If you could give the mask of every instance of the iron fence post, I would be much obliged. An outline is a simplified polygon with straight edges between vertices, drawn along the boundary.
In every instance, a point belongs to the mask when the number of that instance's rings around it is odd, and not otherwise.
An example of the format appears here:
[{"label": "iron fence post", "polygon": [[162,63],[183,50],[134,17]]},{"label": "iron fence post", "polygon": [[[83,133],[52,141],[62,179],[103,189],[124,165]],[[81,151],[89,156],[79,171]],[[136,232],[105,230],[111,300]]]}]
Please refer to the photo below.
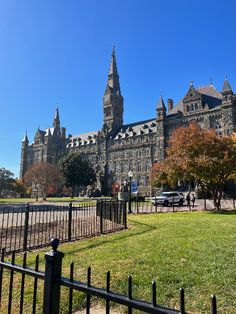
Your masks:
[{"label": "iron fence post", "polygon": [[217,308],[216,301],[216,297],[217,296],[213,295],[211,297],[211,313],[213,314],[217,314]]},{"label": "iron fence post", "polygon": [[180,314],[185,314],[185,298],[184,289],[182,288],[180,288]]},{"label": "iron fence post", "polygon": [[103,231],[103,209],[104,201],[101,201],[100,206],[100,232],[102,235]]},{"label": "iron fence post", "polygon": [[68,214],[68,239],[69,243],[71,241],[72,227],[72,202],[69,203]]},{"label": "iron fence post", "polygon": [[126,202],[122,202],[121,204],[123,204],[123,220],[124,228],[127,229],[127,213]]},{"label": "iron fence post", "polygon": [[204,209],[206,212],[206,198],[204,198]]},{"label": "iron fence post", "polygon": [[60,283],[62,264],[62,258],[64,257],[64,253],[57,251],[59,243],[59,239],[52,239],[51,242],[52,250],[45,254],[45,274],[44,287],[43,310],[43,314],[59,314],[60,306]]},{"label": "iron fence post", "polygon": [[23,245],[23,251],[27,250],[27,245],[28,235],[28,231],[29,215],[29,209],[30,211],[29,203],[26,204],[25,213],[24,229]]}]

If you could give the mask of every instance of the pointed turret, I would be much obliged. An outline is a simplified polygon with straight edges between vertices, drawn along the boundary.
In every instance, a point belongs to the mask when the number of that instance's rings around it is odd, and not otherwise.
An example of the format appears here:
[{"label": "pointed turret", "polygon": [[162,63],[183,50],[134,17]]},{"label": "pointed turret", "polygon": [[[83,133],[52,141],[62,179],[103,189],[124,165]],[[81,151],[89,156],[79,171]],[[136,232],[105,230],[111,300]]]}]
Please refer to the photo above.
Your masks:
[{"label": "pointed turret", "polygon": [[113,129],[117,129],[123,125],[123,98],[121,94],[120,87],[119,78],[116,60],[115,49],[113,46],[110,66],[109,69],[108,78],[106,87],[103,99],[104,123],[104,127],[106,130]]},{"label": "pointed turret", "polygon": [[22,141],[23,144],[24,142],[24,145],[28,145],[29,142],[27,134],[27,131],[26,131]]},{"label": "pointed turret", "polygon": [[161,108],[166,111],[166,108],[161,94],[160,96],[159,103],[158,101],[156,108],[158,108],[156,109]]},{"label": "pointed turret", "polygon": [[53,126],[55,128],[60,128],[60,124],[59,111],[58,107],[57,106],[54,117]]},{"label": "pointed turret", "polygon": [[222,95],[233,94],[233,92],[231,88],[230,84],[227,78],[227,75],[226,75],[223,86],[222,90],[221,94],[222,92]]},{"label": "pointed turret", "polygon": [[159,102],[158,102],[156,107],[157,115],[157,119],[164,119],[166,115],[166,107],[163,100],[162,95],[160,95],[160,97]]}]

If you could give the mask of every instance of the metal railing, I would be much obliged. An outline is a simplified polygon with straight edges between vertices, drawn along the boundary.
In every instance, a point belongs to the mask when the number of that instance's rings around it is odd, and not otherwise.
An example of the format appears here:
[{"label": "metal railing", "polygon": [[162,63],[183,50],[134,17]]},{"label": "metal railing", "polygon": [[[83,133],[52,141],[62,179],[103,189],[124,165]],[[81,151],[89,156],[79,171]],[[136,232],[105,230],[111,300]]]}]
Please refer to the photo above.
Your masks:
[{"label": "metal railing", "polygon": [[[61,287],[68,287],[68,303],[66,313],[72,314],[74,310],[73,307],[74,291],[80,291],[86,294],[86,314],[92,313],[91,308],[91,298],[95,296],[106,301],[105,307],[106,314],[110,313],[111,306],[110,302],[114,302],[118,304],[123,305],[128,308],[128,313],[131,314],[133,309],[137,309],[147,313],[168,314],[187,313],[185,309],[185,296],[184,289],[180,288],[180,302],[179,309],[173,309],[157,304],[157,298],[156,283],[152,282],[152,301],[150,302],[133,298],[133,292],[132,277],[130,276],[127,283],[127,294],[122,294],[111,291],[110,271],[107,272],[106,281],[106,288],[104,289],[91,285],[91,268],[89,267],[87,271],[87,282],[82,282],[74,279],[74,262],[70,266],[70,278],[65,278],[61,276],[62,268],[62,260],[65,254],[58,251],[59,240],[54,238],[51,242],[52,247],[52,251],[45,254],[45,272],[39,271],[39,258],[37,255],[34,269],[26,268],[27,258],[26,252],[23,254],[23,266],[15,265],[15,253],[12,254],[11,262],[5,262],[4,257],[4,250],[2,250],[0,265],[0,313],[1,311],[1,306],[4,301],[4,307],[8,314],[12,313],[13,294],[14,284],[14,277],[15,273],[21,273],[21,283],[16,285],[20,288],[19,299],[19,314],[24,313],[25,304],[24,300],[25,296],[25,278],[29,276],[34,278],[33,286],[32,303],[29,308],[29,304],[25,313],[36,314],[36,306],[38,295],[38,280],[44,280],[42,307],[37,312],[47,314],[56,314],[63,313],[61,310]],[[8,291],[8,295],[5,294],[6,301],[2,297],[3,287],[3,271],[10,271],[10,277]],[[211,314],[217,314],[216,297],[212,295],[211,302]],[[8,287],[4,287],[5,292]]]},{"label": "metal railing", "polygon": [[24,208],[10,208],[0,211],[0,249],[5,248],[5,253],[10,253],[14,251],[24,251],[49,245],[49,239],[53,236],[59,238],[61,242],[67,242],[105,233],[118,231],[127,227],[126,203],[117,201],[98,200],[96,203],[88,203],[77,205],[71,203],[63,206],[47,205],[36,206],[27,204]]},{"label": "metal railing", "polygon": [[[213,211],[214,209],[213,199],[196,199],[194,205],[191,202],[189,207],[186,202],[182,205],[180,205],[176,203],[171,203],[167,206],[162,205],[158,204],[159,205],[155,205],[151,202],[156,198],[151,199],[144,201],[139,201],[135,200],[131,202],[131,213],[135,214],[150,213],[158,213],[175,212],[196,211],[198,210]],[[233,199],[222,199],[221,202],[221,210],[236,210],[236,201]]]}]

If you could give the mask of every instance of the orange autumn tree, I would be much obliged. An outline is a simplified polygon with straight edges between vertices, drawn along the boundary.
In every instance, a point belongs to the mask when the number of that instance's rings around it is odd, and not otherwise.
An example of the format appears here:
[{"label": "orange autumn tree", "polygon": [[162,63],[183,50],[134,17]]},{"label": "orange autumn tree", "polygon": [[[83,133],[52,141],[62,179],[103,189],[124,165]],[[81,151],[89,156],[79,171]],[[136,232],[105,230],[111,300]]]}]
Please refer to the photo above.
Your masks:
[{"label": "orange autumn tree", "polygon": [[208,130],[200,128],[196,122],[192,122],[188,127],[182,127],[177,129],[172,133],[166,153],[166,158],[162,161],[153,165],[151,176],[151,181],[153,186],[158,186],[161,184],[168,184],[173,187],[177,185],[178,181],[183,181],[185,182],[194,181],[198,183],[203,191],[207,191],[211,193],[214,201],[214,206],[216,210],[220,209],[220,202],[222,197],[222,193],[225,182],[231,177],[235,177],[236,171],[236,146],[232,137],[225,136],[219,137],[213,129]]},{"label": "orange autumn tree", "polygon": [[39,190],[42,197],[45,201],[48,193],[48,191],[50,186],[55,185],[60,185],[62,181],[62,175],[59,167],[55,165],[46,162],[42,162],[42,163],[35,164],[30,167],[27,171],[24,177],[24,183],[25,183],[27,187],[35,187],[33,188],[37,190],[36,200],[38,197],[38,192]]}]

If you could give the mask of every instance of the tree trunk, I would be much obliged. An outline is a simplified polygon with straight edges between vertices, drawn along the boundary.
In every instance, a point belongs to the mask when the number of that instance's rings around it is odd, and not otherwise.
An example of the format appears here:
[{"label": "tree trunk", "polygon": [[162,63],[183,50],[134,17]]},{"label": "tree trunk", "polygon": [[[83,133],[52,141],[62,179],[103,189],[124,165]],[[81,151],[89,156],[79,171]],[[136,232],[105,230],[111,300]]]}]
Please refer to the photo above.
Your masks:
[{"label": "tree trunk", "polygon": [[71,196],[72,200],[74,197],[74,192],[75,186],[73,185],[72,187]]}]

